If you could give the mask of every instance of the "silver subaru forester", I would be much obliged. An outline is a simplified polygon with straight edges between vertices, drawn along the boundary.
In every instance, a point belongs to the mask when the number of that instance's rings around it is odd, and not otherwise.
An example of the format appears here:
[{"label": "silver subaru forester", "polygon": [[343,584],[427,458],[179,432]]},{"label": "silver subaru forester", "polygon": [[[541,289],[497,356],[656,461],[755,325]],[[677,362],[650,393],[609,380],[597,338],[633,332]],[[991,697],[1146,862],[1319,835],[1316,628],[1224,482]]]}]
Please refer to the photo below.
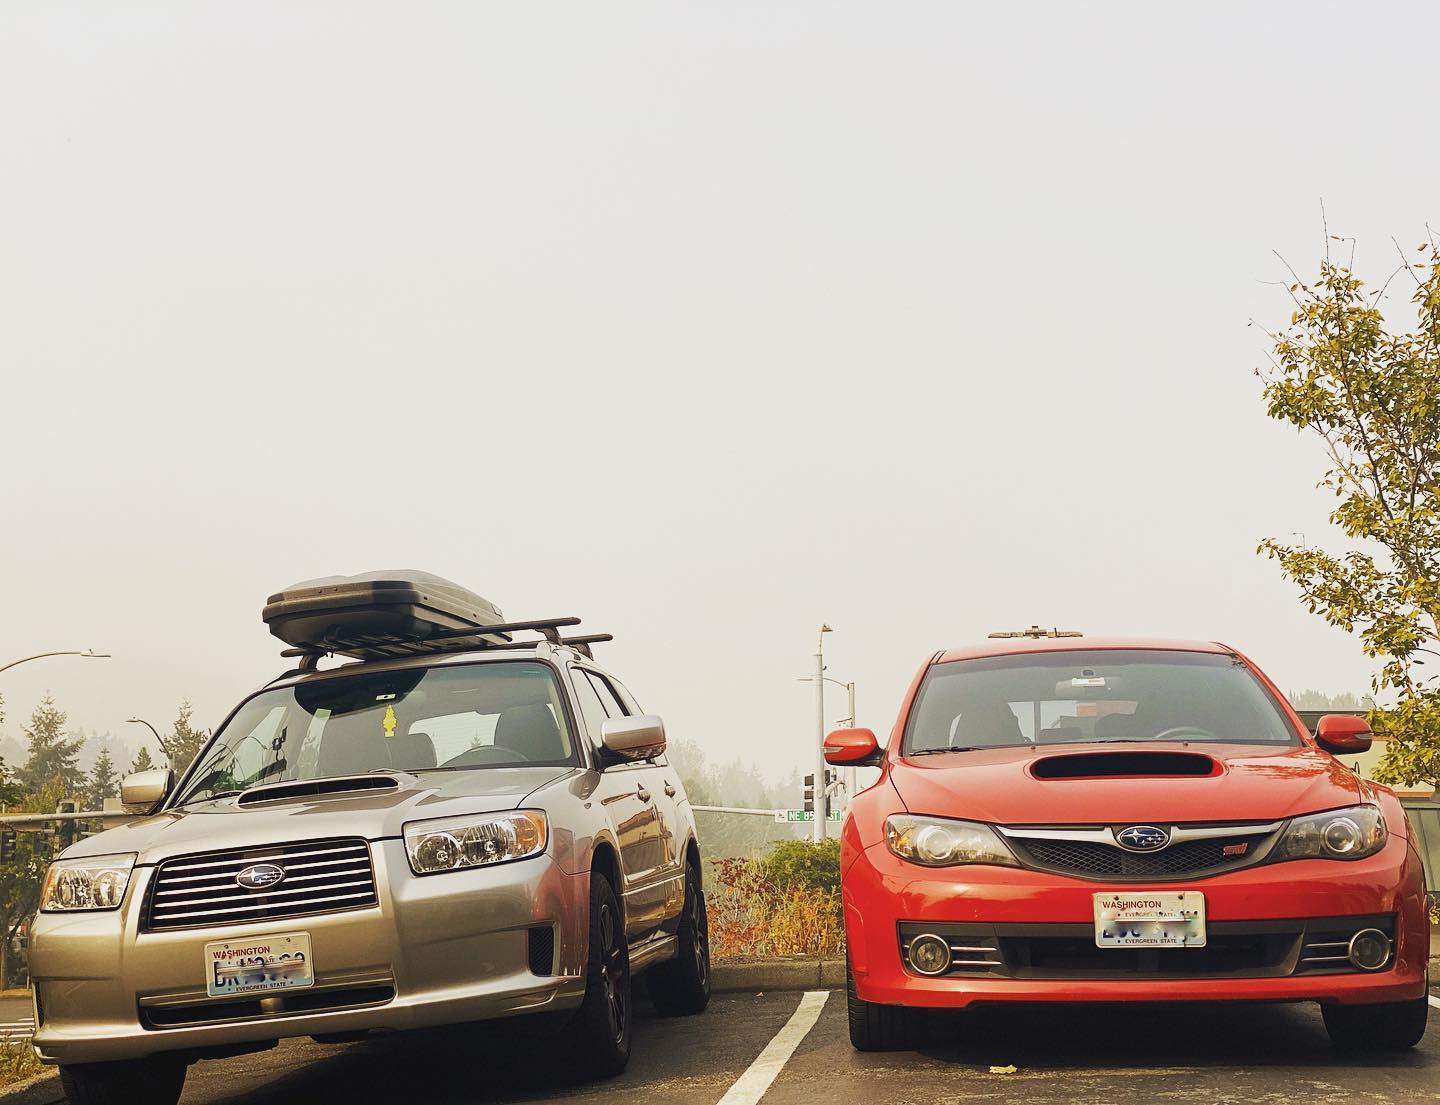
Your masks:
[{"label": "silver subaru forester", "polygon": [[[70,1101],[174,1105],[190,1061],[262,1049],[287,1036],[346,1039],[370,1033],[562,1010],[578,1076],[606,1076],[623,1069],[631,1047],[631,974],[648,968],[649,991],[661,1013],[699,1013],[710,995],[707,923],[695,822],[681,782],[666,760],[663,722],[642,712],[625,687],[589,659],[589,637],[571,645],[544,622],[493,626],[463,651],[418,643],[405,655],[315,670],[314,655],[240,704],[177,783],[164,769],[125,779],[123,800],[148,815],[68,848],[47,873],[30,949],[38,1054],[59,1068]],[[517,644],[511,630],[538,626],[550,639]]]}]

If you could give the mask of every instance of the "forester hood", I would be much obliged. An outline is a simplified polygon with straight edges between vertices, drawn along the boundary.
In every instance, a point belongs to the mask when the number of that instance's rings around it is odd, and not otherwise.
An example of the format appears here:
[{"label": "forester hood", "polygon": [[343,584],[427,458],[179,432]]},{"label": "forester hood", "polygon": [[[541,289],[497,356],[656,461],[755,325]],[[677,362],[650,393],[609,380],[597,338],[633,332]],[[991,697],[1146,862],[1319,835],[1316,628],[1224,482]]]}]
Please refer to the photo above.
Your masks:
[{"label": "forester hood", "polygon": [[1064,824],[1109,824],[1125,822],[1269,821],[1351,804],[1362,799],[1354,777],[1329,756],[1309,747],[1209,744],[1099,744],[1035,746],[937,754],[903,759],[893,767],[890,779],[909,811],[1013,825]]},{"label": "forester hood", "polygon": [[135,821],[83,840],[64,852],[66,857],[137,852],[141,865],[200,851],[344,836],[374,839],[400,836],[406,821],[515,809],[541,787],[578,772],[576,768],[551,766],[432,772],[415,775],[400,772],[357,777],[363,788],[313,792],[319,788],[283,784],[251,790],[240,795],[184,806]]}]

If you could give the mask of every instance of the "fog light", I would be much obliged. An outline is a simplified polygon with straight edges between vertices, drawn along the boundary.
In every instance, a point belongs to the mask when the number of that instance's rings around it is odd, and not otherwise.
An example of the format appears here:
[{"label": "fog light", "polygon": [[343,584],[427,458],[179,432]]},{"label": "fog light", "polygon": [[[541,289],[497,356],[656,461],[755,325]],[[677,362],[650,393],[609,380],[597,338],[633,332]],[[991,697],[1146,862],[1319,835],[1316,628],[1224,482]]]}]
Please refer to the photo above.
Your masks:
[{"label": "fog light", "polygon": [[948,943],[938,936],[931,934],[924,934],[914,938],[907,947],[910,964],[917,972],[926,975],[941,975],[949,969],[951,962],[951,955]]},{"label": "fog light", "polygon": [[1367,971],[1376,971],[1381,969],[1388,963],[1391,952],[1390,938],[1378,929],[1366,929],[1355,934],[1348,944],[1348,959],[1356,968]]}]

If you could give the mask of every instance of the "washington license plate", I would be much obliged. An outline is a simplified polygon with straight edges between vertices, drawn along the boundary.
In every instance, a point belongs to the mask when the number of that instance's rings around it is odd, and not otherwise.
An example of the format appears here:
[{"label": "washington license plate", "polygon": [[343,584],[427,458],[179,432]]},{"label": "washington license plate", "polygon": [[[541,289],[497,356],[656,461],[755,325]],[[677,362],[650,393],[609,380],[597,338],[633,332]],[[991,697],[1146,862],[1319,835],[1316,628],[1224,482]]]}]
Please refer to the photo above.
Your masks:
[{"label": "washington license plate", "polygon": [[314,979],[309,933],[287,933],[235,941],[207,943],[204,950],[207,975],[207,991],[210,996],[225,996],[312,986]]},{"label": "washington license plate", "polygon": [[1094,894],[1095,943],[1099,947],[1149,947],[1160,948],[1203,947],[1206,943],[1206,919],[1204,894],[1195,891],[1177,892],[1111,892]]}]

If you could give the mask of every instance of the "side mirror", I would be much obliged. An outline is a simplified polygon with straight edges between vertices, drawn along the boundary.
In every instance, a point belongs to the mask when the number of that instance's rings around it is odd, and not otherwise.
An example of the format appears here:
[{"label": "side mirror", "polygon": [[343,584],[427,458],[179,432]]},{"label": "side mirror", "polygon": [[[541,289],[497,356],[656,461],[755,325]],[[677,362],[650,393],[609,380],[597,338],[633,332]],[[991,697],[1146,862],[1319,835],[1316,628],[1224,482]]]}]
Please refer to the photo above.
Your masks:
[{"label": "side mirror", "polygon": [[873,730],[863,728],[848,728],[833,731],[826,736],[823,745],[824,758],[828,764],[840,766],[880,766],[883,755]]},{"label": "side mirror", "polygon": [[174,784],[174,772],[168,768],[158,768],[129,775],[124,778],[121,785],[121,801],[127,812],[145,814],[151,813],[166,798]]},{"label": "side mirror", "polygon": [[639,715],[630,717],[608,719],[602,724],[601,743],[606,751],[623,761],[639,761],[651,759],[663,753],[667,744],[663,720],[657,715]]},{"label": "side mirror", "polygon": [[1316,731],[1316,740],[1321,748],[1335,755],[1359,754],[1368,751],[1372,744],[1372,732],[1366,718],[1348,715],[1325,715],[1319,719]]}]

